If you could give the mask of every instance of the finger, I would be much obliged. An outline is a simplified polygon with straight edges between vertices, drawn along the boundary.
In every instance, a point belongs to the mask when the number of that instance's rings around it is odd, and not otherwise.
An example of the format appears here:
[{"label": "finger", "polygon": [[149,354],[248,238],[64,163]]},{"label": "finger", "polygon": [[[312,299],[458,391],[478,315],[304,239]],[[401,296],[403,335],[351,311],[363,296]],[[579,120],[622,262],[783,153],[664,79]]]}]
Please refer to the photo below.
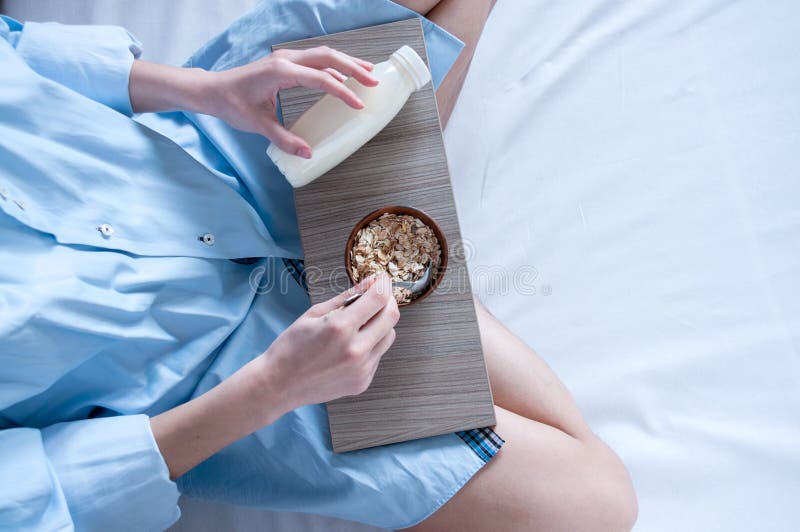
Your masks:
[{"label": "finger", "polygon": [[[369,72],[372,70],[371,65],[363,60],[359,60],[336,50],[326,47],[317,47],[306,50],[298,51],[294,57],[290,58],[294,63],[316,69],[334,68],[341,73],[347,76],[351,76],[364,85],[369,86],[374,86],[378,84],[378,80]],[[368,69],[366,64],[370,65]]]},{"label": "finger", "polygon": [[395,329],[390,329],[376,344],[370,352],[370,358],[374,360],[375,366],[377,370],[377,366],[381,358],[392,345],[396,338],[396,333]]},{"label": "finger", "polygon": [[366,345],[373,346],[377,344],[396,324],[400,316],[398,307],[394,297],[391,297],[385,306],[366,323],[361,328],[358,333]]},{"label": "finger", "polygon": [[309,311],[310,314],[317,317],[322,316],[332,311],[341,307],[347,298],[356,293],[362,293],[368,290],[377,280],[376,276],[370,276],[360,282],[356,285],[345,291],[323,302],[313,306]]},{"label": "finger", "polygon": [[358,59],[328,47],[323,46],[296,52],[298,54],[291,59],[296,63],[313,68],[320,69],[331,67],[336,69],[347,76],[352,76],[361,83],[367,86],[374,86],[378,84],[378,80],[369,72],[374,68],[372,64],[366,61]]},{"label": "finger", "polygon": [[376,373],[383,355],[386,353],[393,343],[396,337],[395,329],[390,329],[388,333],[373,347],[367,359],[370,386]]},{"label": "finger", "polygon": [[393,297],[391,281],[386,273],[381,273],[376,275],[376,281],[363,294],[360,298],[343,310],[347,315],[352,317],[353,321],[360,327],[365,324],[388,304]]},{"label": "finger", "polygon": [[324,70],[330,74],[339,81],[342,82],[346,81],[347,77],[343,74],[337,70],[333,68],[325,68]]},{"label": "finger", "polygon": [[282,150],[287,153],[293,154],[307,159],[311,157],[311,148],[305,140],[282,126],[276,120],[267,120],[263,127],[262,134],[275,144]]},{"label": "finger", "polygon": [[374,68],[374,64],[368,61],[358,58],[351,56],[350,57],[361,66],[367,70],[371,72]]},{"label": "finger", "polygon": [[364,104],[352,90],[328,73],[323,71],[296,64],[292,64],[290,68],[296,85],[314,89],[320,89],[340,99],[350,106],[356,109],[364,108]]}]

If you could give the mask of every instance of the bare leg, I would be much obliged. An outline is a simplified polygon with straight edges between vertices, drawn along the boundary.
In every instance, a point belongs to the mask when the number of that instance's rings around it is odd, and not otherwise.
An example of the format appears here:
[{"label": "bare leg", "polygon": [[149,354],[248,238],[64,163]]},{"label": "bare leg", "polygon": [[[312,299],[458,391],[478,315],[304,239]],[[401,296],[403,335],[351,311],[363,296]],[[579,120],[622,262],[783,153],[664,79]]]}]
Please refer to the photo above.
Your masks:
[{"label": "bare leg", "polygon": [[429,19],[456,36],[464,42],[465,46],[449,73],[437,90],[437,99],[442,129],[446,127],[467,73],[479,39],[486,21],[495,3],[495,0],[442,0],[426,15]]},{"label": "bare leg", "polygon": [[505,409],[524,417],[544,423],[576,438],[588,437],[591,433],[571,395],[551,369],[532,349],[503,325],[476,299],[475,301],[484,351],[495,403]]},{"label": "bare leg", "polygon": [[395,0],[400,4],[412,9],[425,16],[463,41],[465,46],[458,58],[438,89],[436,93],[441,125],[445,128],[458,97],[483,28],[496,0]]},{"label": "bare leg", "polygon": [[594,532],[630,530],[635,520],[635,508],[630,501],[629,491],[619,488],[628,482],[624,468],[617,467],[615,456],[603,446],[574,439],[553,428],[497,407],[497,430],[507,441],[502,450],[449,501],[424,522],[408,530],[415,532],[464,532],[490,530],[500,532],[568,531],[573,532],[590,531]]},{"label": "bare leg", "polygon": [[396,3],[400,4],[404,6],[417,12],[422,15],[427,15],[441,0],[396,0]]},{"label": "bare leg", "polygon": [[497,432],[507,441],[502,450],[447,503],[429,518],[410,530],[417,532],[463,532],[485,530],[508,531],[622,531],[631,529],[636,519],[637,509],[636,499],[627,471],[615,454],[591,433],[566,389],[542,360],[520,340],[515,337],[479,305],[478,314],[483,344],[496,403]]},{"label": "bare leg", "polygon": [[[469,481],[453,498],[428,519],[409,530],[416,532],[468,532],[472,530],[521,531],[603,531],[629,530],[636,520],[637,502],[628,473],[617,456],[591,432],[566,388],[542,359],[529,347],[494,318],[480,303],[476,301],[481,337],[494,396],[498,421],[496,430],[507,442],[495,458]],[[494,4],[494,0],[441,0],[426,14],[429,18],[463,40],[467,46],[437,92],[441,121],[444,128],[456,101],[485,22]],[[405,5],[417,3],[412,0],[404,0]]]}]

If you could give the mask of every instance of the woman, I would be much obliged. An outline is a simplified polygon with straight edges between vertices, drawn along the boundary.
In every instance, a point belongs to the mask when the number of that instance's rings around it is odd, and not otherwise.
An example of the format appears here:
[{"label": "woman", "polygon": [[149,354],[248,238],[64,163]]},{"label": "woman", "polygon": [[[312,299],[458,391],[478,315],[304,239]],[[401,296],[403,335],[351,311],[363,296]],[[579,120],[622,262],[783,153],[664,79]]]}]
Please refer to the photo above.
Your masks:
[{"label": "woman", "polygon": [[[327,302],[307,308],[307,297],[291,273],[297,246],[290,222],[287,185],[252,169],[263,162],[264,137],[302,156],[311,156],[307,143],[281,127],[275,116],[276,91],[297,85],[324,89],[357,109],[361,103],[341,82],[346,75],[372,86],[371,64],[327,48],[262,56],[245,30],[257,22],[303,26],[304,21],[338,17],[326,10],[334,3],[352,27],[407,17],[404,9],[388,2],[352,3],[319,1],[265,3],[193,58],[194,64],[210,64],[216,72],[151,64],[138,60],[139,44],[123,30],[0,22],[0,156],[0,339],[0,471],[0,527],[14,529],[160,529],[178,519],[176,479],[184,493],[276,508],[329,514],[386,527],[420,530],[623,530],[632,527],[637,507],[628,475],[618,458],[591,433],[565,388],[541,360],[479,305],[479,323],[497,409],[496,433],[505,438],[480,457],[457,434],[337,455],[330,452],[323,402],[363,391],[393,339],[398,312],[385,277],[372,278]],[[405,1],[406,5],[462,39],[466,46],[437,90],[442,120],[445,126],[492,2],[484,0]],[[353,290],[365,293],[353,306],[338,309]],[[253,273],[262,272],[258,291],[252,287]],[[290,40],[276,30],[273,42]],[[235,132],[211,116],[253,136]]]}]

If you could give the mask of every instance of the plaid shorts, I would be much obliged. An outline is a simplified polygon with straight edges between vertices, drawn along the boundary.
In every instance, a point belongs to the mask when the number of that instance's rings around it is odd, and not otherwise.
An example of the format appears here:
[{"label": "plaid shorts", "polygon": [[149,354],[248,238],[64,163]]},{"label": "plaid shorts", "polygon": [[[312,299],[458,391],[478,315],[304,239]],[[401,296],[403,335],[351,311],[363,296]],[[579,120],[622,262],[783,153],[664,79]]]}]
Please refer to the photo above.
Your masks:
[{"label": "plaid shorts", "polygon": [[[491,427],[485,427],[464,431],[456,432],[456,435],[460,437],[476,454],[485,463],[489,462],[493,456],[495,456],[505,442]],[[308,288],[305,277],[304,265],[302,260],[294,259],[284,259],[284,263],[291,274],[294,278],[307,292]]]},{"label": "plaid shorts", "polygon": [[498,452],[505,442],[491,427],[485,427],[456,433],[485,463],[489,462]]}]

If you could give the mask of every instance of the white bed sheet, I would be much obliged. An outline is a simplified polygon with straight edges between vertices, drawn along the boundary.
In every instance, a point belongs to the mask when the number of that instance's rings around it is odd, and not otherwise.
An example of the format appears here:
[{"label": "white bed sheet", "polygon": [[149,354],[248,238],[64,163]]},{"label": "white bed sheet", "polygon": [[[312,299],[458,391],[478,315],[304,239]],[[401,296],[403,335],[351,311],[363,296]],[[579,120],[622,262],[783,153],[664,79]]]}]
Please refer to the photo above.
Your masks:
[{"label": "white bed sheet", "polygon": [[[536,0],[500,0],[490,19],[445,138],[475,287],[490,309],[539,351],[571,388],[593,428],[620,453],[630,469],[640,498],[639,531],[796,531],[800,518],[800,256],[800,74],[797,64],[800,6],[791,1],[620,1],[548,2]],[[256,1],[105,1],[5,0],[5,12],[24,19],[126,24],[145,44],[145,57],[177,64]],[[370,531],[378,529],[324,518],[183,501],[185,515],[175,530]]]},{"label": "white bed sheet", "polygon": [[[787,531],[800,529],[800,132],[800,4],[792,1],[602,1],[564,2],[500,0],[490,20],[445,137],[464,234],[470,241],[472,274],[489,309],[538,350],[570,387],[593,428],[621,455],[631,471],[640,502],[639,531]],[[537,274],[533,282],[517,283],[537,291],[513,289],[503,296],[501,279],[514,275],[532,277],[531,266]]]}]

